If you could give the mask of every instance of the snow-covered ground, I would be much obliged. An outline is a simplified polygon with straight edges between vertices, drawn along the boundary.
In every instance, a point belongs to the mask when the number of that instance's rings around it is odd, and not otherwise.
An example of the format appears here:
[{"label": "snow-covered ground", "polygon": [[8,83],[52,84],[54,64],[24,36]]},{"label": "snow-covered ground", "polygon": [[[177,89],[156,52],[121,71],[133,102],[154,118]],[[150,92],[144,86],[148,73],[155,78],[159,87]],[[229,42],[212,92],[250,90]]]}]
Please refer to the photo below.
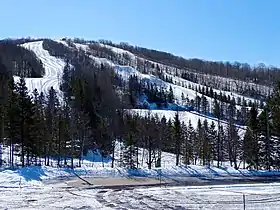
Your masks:
[{"label": "snow-covered ground", "polygon": [[[138,209],[243,209],[244,207],[243,195],[245,195],[245,203],[246,209],[278,209],[280,201],[279,198],[280,186],[275,184],[273,185],[268,184],[266,185],[255,185],[219,186],[187,187],[149,188],[144,189],[122,190],[118,191],[110,190],[102,193],[102,199],[98,200],[110,206],[116,206],[117,208],[132,209],[135,207]],[[98,199],[101,193],[98,193]]]},{"label": "snow-covered ground", "polygon": [[[161,159],[161,167],[156,167],[156,157],[152,159],[152,169],[148,169],[147,160],[148,162],[148,150],[139,147],[138,160],[140,169],[136,170],[132,170],[121,168],[119,162],[121,154],[121,143],[117,141],[115,148],[115,155],[114,168],[111,167],[112,163],[112,157],[101,158],[101,153],[97,150],[93,151],[89,151],[87,155],[83,157],[81,167],[74,168],[73,170],[64,166],[58,168],[56,160],[50,160],[50,166],[45,166],[42,158],[42,166],[33,166],[22,168],[16,166],[16,165],[20,165],[20,158],[15,156],[14,161],[16,164],[14,169],[12,170],[8,167],[0,169],[0,187],[7,186],[40,186],[42,181],[64,177],[74,177],[77,175],[87,177],[122,177],[135,175],[145,177],[157,178],[161,176],[167,179],[175,180],[181,182],[184,177],[197,177],[204,180],[211,179],[221,180],[226,179],[238,179],[254,177],[269,177],[277,175],[280,175],[280,171],[252,171],[245,169],[234,170],[228,162],[223,162],[219,168],[216,167],[216,162],[211,163],[210,167],[197,165],[190,165],[186,166],[182,163],[178,166],[175,165],[175,154],[166,152],[162,152]],[[2,157],[5,163],[9,163],[9,147],[4,147]],[[73,164],[76,166],[79,160],[75,159]],[[68,160],[68,166],[70,166],[70,160]],[[198,159],[197,164],[200,163]]]},{"label": "snow-covered ground", "polygon": [[[232,169],[226,161],[220,169],[214,166],[209,167],[192,165],[186,166],[183,165],[175,166],[175,155],[167,152],[163,152],[162,157],[162,164],[161,168],[156,168],[153,162],[151,170],[147,169],[145,154],[147,151],[140,149],[139,154],[140,165],[141,169],[137,170],[128,170],[117,166],[118,159],[120,155],[120,149],[121,143],[117,143],[115,153],[116,161],[116,167],[111,169],[111,158],[105,158],[103,164],[99,151],[89,152],[83,159],[82,167],[74,169],[44,166],[32,166],[24,168],[10,169],[0,169],[0,209],[243,209],[243,194],[245,195],[246,209],[275,209],[280,203],[280,183],[258,184],[255,183],[265,181],[270,177],[277,181],[275,177],[280,175],[279,171],[251,171],[243,169],[238,170]],[[143,178],[139,183],[170,183],[168,186],[164,185],[158,187],[144,186],[140,186],[129,188],[124,187],[124,183],[133,183],[137,179]],[[8,161],[9,154],[8,153],[9,149],[5,147],[3,155],[4,160]],[[99,187],[100,180],[107,184],[102,188]],[[226,183],[245,183],[247,182],[255,184],[225,184]],[[213,183],[225,183],[222,185],[213,185]],[[176,185],[183,185],[174,187],[170,186],[172,183]],[[82,177],[85,182],[75,176]],[[107,185],[115,185],[113,188]],[[19,158],[14,160],[18,162]],[[93,185],[87,185],[88,182]]]},{"label": "snow-covered ground", "polygon": [[87,187],[62,187],[58,185],[46,185],[38,187],[31,187],[15,188],[9,187],[5,188],[1,188],[0,201],[0,209],[91,209],[173,209],[244,209],[244,200],[246,209],[257,209],[261,210],[268,209],[279,209],[280,199],[280,186],[277,182],[270,184],[231,185],[218,186],[180,187],[140,187],[128,189],[121,188],[109,189],[98,189]]}]

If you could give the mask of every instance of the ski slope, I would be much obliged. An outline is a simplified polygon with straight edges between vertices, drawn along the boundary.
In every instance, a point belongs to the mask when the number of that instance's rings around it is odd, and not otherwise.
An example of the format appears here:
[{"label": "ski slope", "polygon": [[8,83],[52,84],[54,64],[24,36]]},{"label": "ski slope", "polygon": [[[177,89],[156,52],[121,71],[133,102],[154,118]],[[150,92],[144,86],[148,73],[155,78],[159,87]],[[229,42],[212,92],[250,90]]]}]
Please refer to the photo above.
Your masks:
[{"label": "ski slope", "polygon": [[[50,55],[48,51],[43,49],[43,41],[36,41],[22,44],[22,48],[23,47],[34,52],[37,57],[41,60],[45,69],[45,75],[41,78],[26,78],[26,83],[29,91],[32,92],[36,88],[40,92],[42,92],[46,95],[52,86],[57,92],[60,99],[62,100],[62,93],[59,89],[60,81],[63,73],[63,69],[65,65],[65,61],[59,58]],[[115,64],[109,60],[105,58],[101,58],[90,55],[90,59],[91,58],[95,61],[97,65],[106,64],[111,66],[115,69],[116,73],[120,75],[123,79],[128,80],[130,76],[136,75],[141,79],[149,83],[154,84],[159,88],[163,88],[167,90],[172,87],[176,101],[176,102],[180,104],[185,104],[181,99],[182,93],[190,99],[195,99],[196,95],[203,96],[199,93],[197,93],[193,90],[179,85],[179,84],[184,84],[185,86],[192,85],[199,85],[197,84],[169,74],[175,82],[175,84],[169,83],[164,81],[160,79],[154,75],[148,74],[144,74],[140,72],[136,69],[132,67],[128,66],[123,66]],[[196,125],[199,118],[202,122],[206,119],[210,125],[213,121],[217,128],[217,120],[213,118],[199,114],[195,112],[181,112],[180,115],[181,120],[188,124],[189,120],[191,120],[194,128]],[[145,115],[151,112],[160,116],[165,115],[167,119],[174,118],[175,112],[166,110],[139,110],[138,112]],[[116,53],[121,54],[127,53],[134,61],[136,57],[132,53],[113,47],[106,46],[101,44],[101,46],[109,47],[111,49]],[[90,47],[86,44],[73,43],[77,49],[82,50],[86,52],[90,52]],[[69,47],[65,41],[57,40],[57,42]],[[226,92],[227,95],[230,94],[235,97],[239,97],[239,95]],[[206,96],[206,98],[210,104],[212,98]],[[242,136],[244,128],[242,127],[240,133]],[[222,125],[226,125],[226,122],[222,122]],[[15,81],[19,79],[18,77],[15,77]],[[252,100],[249,98],[245,98],[245,100]],[[236,106],[238,110],[241,106]]]},{"label": "ski slope", "polygon": [[[59,98],[62,99],[62,94],[59,88],[60,80],[62,76],[63,70],[65,64],[64,60],[55,57],[50,55],[49,52],[43,49],[43,41],[36,41],[34,42],[30,42],[20,45],[23,47],[29,50],[34,52],[38,59],[42,61],[44,69],[45,69],[45,75],[41,78],[26,78],[26,84],[28,89],[30,93],[36,88],[40,94],[40,92],[42,92],[46,95],[48,94],[48,90],[52,87],[56,90]],[[15,81],[19,81],[19,77],[14,77]]]},{"label": "ski slope", "polygon": [[[165,74],[171,77],[175,84],[169,83],[162,80],[154,75],[150,74],[144,74],[140,72],[136,69],[130,66],[117,65],[105,58],[98,58],[91,55],[89,56],[99,65],[106,64],[113,67],[118,75],[120,75],[123,79],[127,81],[131,76],[135,76],[139,77],[143,81],[155,85],[159,88],[163,88],[168,91],[170,87],[172,87],[176,103],[181,104],[186,104],[181,98],[182,94],[187,95],[190,100],[194,100],[196,96],[201,96],[203,95],[191,89],[187,88],[188,85],[199,86],[203,87],[203,86],[186,80],[170,74],[166,73]],[[180,120],[188,124],[190,120],[194,128],[196,128],[199,118],[202,122],[206,119],[210,125],[213,121],[217,129],[218,123],[217,119],[194,112],[185,111],[180,113]],[[132,112],[137,113],[143,116],[150,114],[159,116],[161,119],[164,115],[168,119],[174,119],[175,115],[175,111],[169,110],[154,110],[151,106],[150,110],[140,109],[142,110],[132,110]],[[110,49],[114,52],[121,55],[128,54],[131,59],[135,61],[136,57],[133,54],[127,51],[113,47],[102,44],[99,45],[106,47]],[[88,45],[84,44],[74,43],[77,49],[90,53],[90,49]],[[243,97],[243,96],[233,93],[226,91],[220,91],[228,96],[229,95],[237,100],[238,97]],[[239,130],[239,134],[242,139],[246,126],[238,126]],[[210,105],[213,99],[207,96],[206,95],[206,98]],[[248,102],[255,99],[244,97],[244,99]],[[226,126],[228,123],[224,121],[221,121],[221,125]],[[219,94],[220,90],[213,89],[213,91]],[[241,106],[237,105],[236,108],[241,110]],[[182,84],[186,87],[181,86]]]},{"label": "ski slope", "polygon": [[[172,79],[175,84],[169,83],[162,80],[152,74],[144,74],[140,72],[136,69],[136,64],[134,65],[136,58],[140,59],[144,61],[148,61],[161,67],[161,69],[166,69],[167,67],[173,69],[176,73],[176,68],[168,66],[148,60],[146,60],[135,55],[128,51],[107,45],[101,44],[100,42],[100,46],[105,47],[111,50],[120,56],[128,55],[132,61],[132,66],[124,66],[112,63],[111,61],[105,58],[98,58],[91,55],[90,56],[94,61],[100,65],[101,63],[110,65],[115,68],[116,72],[120,75],[126,80],[128,80],[130,76],[136,75],[141,79],[149,83],[156,84],[158,88],[164,87],[167,91],[171,85],[174,92],[174,95],[178,103],[183,103],[181,99],[182,93],[190,99],[195,99],[196,96],[202,96],[202,94],[198,93],[194,90],[187,88],[190,85],[194,87],[206,88],[206,86],[195,83],[184,79],[167,72],[163,70],[164,74]],[[232,92],[219,90],[217,89],[213,89],[213,92],[220,93],[220,92],[228,96],[235,98],[236,102],[238,97],[244,98],[247,103],[250,101],[256,101],[255,99],[248,97],[243,96]],[[90,54],[90,49],[87,44],[73,43],[76,47],[76,48],[84,51]],[[209,103],[212,99],[206,96]],[[237,109],[241,109],[241,106],[237,105]]]},{"label": "ski slope", "polygon": [[[61,97],[61,92],[59,89],[59,81],[62,76],[63,68],[65,64],[64,60],[55,57],[50,55],[48,51],[44,50],[42,45],[44,41],[36,41],[23,44],[21,46],[29,50],[33,51],[36,55],[42,62],[45,69],[45,75],[41,78],[27,78],[26,81],[28,89],[32,91],[36,88],[40,92],[47,93],[49,88],[52,86],[56,89]],[[89,56],[98,64],[107,64],[114,67],[117,73],[121,75],[124,79],[128,79],[129,76],[136,75],[150,83],[155,83],[159,87],[163,87],[167,89],[171,86],[173,89],[175,98],[177,99],[177,102],[182,103],[181,98],[182,93],[186,96],[188,96],[190,100],[195,98],[196,95],[201,96],[201,93],[196,93],[193,89],[185,88],[189,86],[187,85],[198,86],[204,87],[203,86],[189,81],[176,76],[165,71],[165,75],[171,76],[175,84],[168,83],[160,79],[153,75],[149,74],[143,74],[138,71],[134,67],[128,66],[123,66],[112,63],[111,61],[105,58],[98,58],[91,55]],[[105,47],[110,49],[121,56],[125,55],[123,54],[129,55],[132,61],[135,61],[138,56],[136,56],[130,52],[112,46],[106,45],[100,43],[100,46]],[[80,49],[86,52],[90,52],[90,47],[86,44],[73,43],[77,49]],[[238,94],[226,91],[220,91],[227,96],[231,95],[230,96],[235,98],[240,97],[242,98],[244,96]],[[160,66],[164,70],[167,66],[162,64],[151,61],[148,61]],[[53,40],[64,45],[70,48],[66,42],[61,40]],[[244,97],[247,102],[254,101],[254,98]],[[219,93],[220,90],[213,89],[214,92]],[[208,101],[213,100],[209,97],[206,97]],[[14,78],[18,81],[18,76]],[[240,109],[240,106],[237,106],[237,109]],[[144,60],[143,57],[139,59]],[[173,69],[175,67],[169,67]],[[185,87],[181,86],[184,85]]]},{"label": "ski slope", "polygon": [[[104,44],[100,43],[100,46],[107,48],[111,50],[115,53],[121,56],[128,55],[132,61],[137,61],[136,60],[136,57],[137,58],[144,61],[149,61],[149,62],[159,66],[163,71],[166,75],[171,76],[175,84],[183,84],[186,86],[189,84],[199,87],[207,87],[207,86],[195,83],[184,79],[175,75],[176,70],[177,72],[181,72],[183,70],[171,66],[145,59],[136,55],[135,55],[129,51],[109,45]],[[253,83],[248,83],[241,81],[236,80],[217,76],[209,75],[204,75],[210,82],[213,78],[218,80],[222,83],[221,84],[231,83],[234,88],[232,89],[237,92],[237,88],[234,86],[238,83],[243,84],[243,86],[249,85],[253,87],[257,86],[265,91],[266,91],[270,88],[267,86],[257,85]],[[216,89],[215,88],[212,90],[218,94],[221,92],[228,96],[235,97],[233,98],[237,99],[237,97],[244,97],[244,98],[247,102],[248,103],[251,99],[251,101],[255,101],[255,99],[250,97],[245,97],[239,94],[233,92]],[[80,44],[78,45],[83,49],[88,45]],[[135,65],[131,66],[132,68],[136,68],[136,62],[132,62],[132,64],[135,63]],[[196,72],[196,70],[191,70],[191,72]],[[196,73],[194,74],[198,74],[202,75],[201,73]],[[164,70],[168,68],[168,71]]]}]

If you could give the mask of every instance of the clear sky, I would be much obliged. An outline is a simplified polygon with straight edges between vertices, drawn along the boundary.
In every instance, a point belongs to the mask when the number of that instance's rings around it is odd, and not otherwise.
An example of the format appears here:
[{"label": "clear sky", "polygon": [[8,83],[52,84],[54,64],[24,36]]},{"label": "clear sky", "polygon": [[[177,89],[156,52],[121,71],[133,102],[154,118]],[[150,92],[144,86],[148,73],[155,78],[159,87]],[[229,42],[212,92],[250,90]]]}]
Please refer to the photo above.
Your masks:
[{"label": "clear sky", "polygon": [[87,39],[107,39],[116,42],[124,41],[136,45],[166,51],[189,58],[193,57],[214,60],[247,62],[251,64],[262,63],[280,66],[280,0],[274,0],[147,0],[20,0],[0,0],[0,13],[1,27],[0,38],[33,36],[59,38],[64,36],[73,37],[79,37]]}]

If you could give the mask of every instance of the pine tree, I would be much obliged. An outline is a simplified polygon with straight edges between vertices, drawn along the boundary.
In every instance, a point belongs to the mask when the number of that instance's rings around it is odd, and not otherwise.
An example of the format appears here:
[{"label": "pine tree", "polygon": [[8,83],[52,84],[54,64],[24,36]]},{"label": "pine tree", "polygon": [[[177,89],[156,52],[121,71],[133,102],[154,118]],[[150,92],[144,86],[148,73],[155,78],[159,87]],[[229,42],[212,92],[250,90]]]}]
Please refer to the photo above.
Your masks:
[{"label": "pine tree", "polygon": [[215,122],[214,124],[213,120],[210,126],[208,131],[209,141],[209,152],[210,150],[209,157],[210,161],[217,160],[218,158],[217,151],[218,141],[218,137],[217,132],[215,126]]},{"label": "pine tree", "polygon": [[227,112],[228,116],[227,116],[229,120],[233,120],[233,121],[235,120],[236,112],[236,106],[234,98],[233,100],[231,100],[229,105],[227,109]]},{"label": "pine tree", "polygon": [[240,151],[242,147],[238,133],[237,127],[233,124],[233,120],[231,119],[228,124],[227,129],[227,149],[229,157],[229,162],[230,160],[231,165],[234,164],[234,168],[237,169],[240,167],[237,164],[238,159],[241,155],[240,156]]},{"label": "pine tree", "polygon": [[273,164],[274,160],[275,148],[275,144],[274,140],[271,136],[271,132],[270,131],[271,127],[271,123],[267,120],[269,120],[269,112],[267,106],[262,112],[259,117],[258,121],[259,131],[258,135],[259,139],[259,157],[260,165],[267,170],[270,170]]},{"label": "pine tree", "polygon": [[227,136],[226,131],[222,125],[220,125],[219,133],[218,137],[219,135],[219,142],[218,147],[219,151],[218,155],[219,159],[218,160],[222,163],[227,159],[228,159],[229,154],[228,153],[227,148],[226,150]]},{"label": "pine tree", "polygon": [[200,118],[197,123],[196,133],[197,133],[196,139],[194,144],[195,146],[195,165],[196,163],[196,159],[199,158],[201,160],[203,160],[204,156],[203,155],[203,145],[204,133],[202,124]]},{"label": "pine tree", "polygon": [[[20,116],[19,114],[20,122],[20,139],[21,151],[21,155],[22,167],[26,166],[25,165],[25,149],[27,149],[27,155],[29,155],[30,149],[30,145],[33,143],[29,141],[28,140],[29,135],[28,130],[28,124],[32,114],[32,104],[31,99],[28,93],[24,77],[20,77],[20,79],[18,83],[17,82],[16,90],[18,94],[19,98],[19,110]],[[27,161],[29,161],[28,159],[27,157]]]},{"label": "pine tree", "polygon": [[181,123],[179,119],[179,112],[176,112],[174,122],[174,130],[175,144],[176,160],[176,166],[180,165],[179,164],[181,149],[181,133],[182,135],[181,127]]},{"label": "pine tree", "polygon": [[247,119],[247,112],[246,103],[245,102],[247,101],[244,100],[241,107],[240,114],[240,120],[242,124],[245,124]]},{"label": "pine tree", "polygon": [[209,110],[209,106],[207,98],[203,95],[201,98],[201,106],[202,112],[204,115],[208,115],[207,114]]},{"label": "pine tree", "polygon": [[10,150],[9,163],[12,168],[14,165],[14,152],[15,148],[14,145],[17,144],[15,143],[20,144],[20,118],[17,116],[20,116],[20,112],[19,105],[18,95],[16,92],[16,86],[13,79],[9,80],[8,91],[7,111],[7,134],[9,141]]},{"label": "pine tree", "polygon": [[172,86],[169,87],[168,98],[168,102],[170,103],[174,103],[174,96]]},{"label": "pine tree", "polygon": [[202,130],[203,134],[202,147],[202,155],[203,165],[209,165],[211,160],[211,146],[209,134],[208,121],[205,119],[203,122],[203,126]]},{"label": "pine tree", "polygon": [[[274,165],[278,168],[280,167],[280,116],[280,82],[278,82],[273,95],[272,97],[268,99],[268,101],[267,105],[264,110],[266,110],[266,119],[267,127],[266,125],[267,131],[266,136],[266,142],[271,142],[267,144],[273,144],[273,146],[271,146],[272,152],[269,148],[271,154],[275,151]],[[268,169],[268,163],[267,165],[266,169],[267,167]]]},{"label": "pine tree", "polygon": [[34,157],[36,166],[38,163],[38,157],[42,157],[43,155],[43,146],[45,142],[45,118],[43,110],[44,108],[42,104],[40,102],[40,96],[36,88],[33,92],[33,98],[32,115],[30,120],[29,131],[29,143],[30,141],[29,149],[29,153]]},{"label": "pine tree", "polygon": [[250,110],[249,115],[249,119],[248,119],[246,132],[244,137],[243,150],[243,158],[245,162],[249,164],[249,167],[253,168],[258,169],[259,163],[259,154],[258,135],[258,115],[257,110],[254,105]]},{"label": "pine tree", "polygon": [[45,143],[45,153],[46,155],[45,160],[45,164],[49,166],[49,161],[51,156],[57,155],[57,145],[56,145],[58,133],[58,112],[59,104],[57,96],[56,91],[51,87],[47,96],[46,116],[46,120],[48,132],[48,137],[46,142]]},{"label": "pine tree", "polygon": [[70,61],[68,60],[66,60],[66,63],[63,69],[62,81],[61,82],[60,86],[60,90],[63,91],[64,99],[69,100],[73,93],[73,85],[74,87],[73,80],[73,76],[74,78],[73,72],[75,72],[71,70]]},{"label": "pine tree", "polygon": [[5,131],[5,119],[7,115],[7,110],[8,92],[9,92],[8,87],[8,81],[10,80],[10,76],[5,65],[3,64],[2,63],[1,56],[0,59],[0,168],[2,165],[2,144],[4,143]]},{"label": "pine tree", "polygon": [[201,97],[197,96],[195,98],[195,103],[196,107],[195,105],[196,111],[200,112],[201,110]]},{"label": "pine tree", "polygon": [[136,154],[136,147],[135,149],[136,142],[136,138],[135,138],[137,130],[136,132],[136,119],[132,117],[128,116],[127,117],[127,122],[128,130],[127,134],[125,138],[125,146],[123,154],[123,166],[128,168],[131,169],[136,169],[136,164],[137,166],[136,159],[137,159]]},{"label": "pine tree", "polygon": [[184,159],[184,163],[188,165],[189,164],[193,161],[194,153],[194,142],[196,138],[196,133],[192,125],[191,120],[190,120],[188,124],[186,137],[185,140],[185,146]]}]

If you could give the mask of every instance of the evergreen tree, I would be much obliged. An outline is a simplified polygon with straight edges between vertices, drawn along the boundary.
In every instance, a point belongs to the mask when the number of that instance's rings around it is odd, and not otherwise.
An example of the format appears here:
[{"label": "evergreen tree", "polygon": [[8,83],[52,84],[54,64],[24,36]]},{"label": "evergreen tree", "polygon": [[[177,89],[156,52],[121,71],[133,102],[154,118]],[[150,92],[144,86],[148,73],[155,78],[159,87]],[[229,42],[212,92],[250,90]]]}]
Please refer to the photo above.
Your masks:
[{"label": "evergreen tree", "polygon": [[209,159],[210,161],[217,160],[218,160],[217,148],[218,144],[218,137],[217,132],[215,126],[215,122],[214,124],[213,120],[210,126],[208,131],[209,141]]},{"label": "evergreen tree", "polygon": [[232,163],[235,169],[238,169],[239,167],[237,162],[238,160],[241,156],[240,152],[242,147],[238,133],[237,127],[233,124],[233,120],[230,120],[228,125],[227,128],[227,149],[230,163],[232,167]]},{"label": "evergreen tree", "polygon": [[197,125],[196,133],[197,133],[196,139],[194,145],[195,143],[195,165],[196,163],[196,159],[199,158],[200,160],[204,160],[203,145],[204,136],[204,132],[202,124],[200,119],[199,118]]},{"label": "evergreen tree", "polygon": [[209,134],[208,120],[207,122],[206,118],[203,122],[203,126],[202,130],[203,134],[202,151],[202,155],[203,165],[209,165],[211,160],[211,149],[212,151],[211,144]]},{"label": "evergreen tree", "polygon": [[14,158],[15,144],[20,144],[20,127],[21,119],[19,118],[20,114],[18,95],[16,92],[16,86],[13,79],[9,80],[8,91],[7,112],[7,123],[6,127],[7,131],[7,135],[9,142],[10,149],[9,153],[10,153],[9,159],[9,163],[12,168],[14,165]]},{"label": "evergreen tree", "polygon": [[137,159],[136,155],[136,153],[137,155],[135,146],[136,144],[136,134],[137,130],[136,119],[130,116],[127,116],[127,122],[128,130],[127,134],[125,138],[125,145],[123,157],[123,166],[128,168],[131,169],[136,169],[137,164],[136,159]]},{"label": "evergreen tree", "polygon": [[267,170],[270,170],[273,165],[275,152],[275,142],[273,138],[271,136],[271,132],[270,132],[272,124],[268,121],[269,119],[269,112],[267,106],[262,112],[259,117],[258,121],[259,131],[258,135],[259,139],[258,141],[259,143],[259,161],[261,166]]},{"label": "evergreen tree", "polygon": [[[25,165],[25,149],[26,151],[28,156],[30,155],[31,145],[34,143],[30,141],[29,136],[29,127],[31,122],[32,112],[32,104],[31,99],[28,93],[24,77],[20,77],[20,79],[16,86],[16,90],[18,94],[19,105],[20,133],[20,137],[21,153],[21,157],[22,167],[26,166]],[[27,161],[29,161],[29,157],[27,157]],[[29,164],[29,162],[26,163]]]},{"label": "evergreen tree", "polygon": [[209,110],[209,106],[207,98],[203,95],[202,94],[201,101],[201,105],[202,113],[206,115],[207,115],[207,114]]},{"label": "evergreen tree", "polygon": [[57,155],[57,145],[58,127],[59,129],[58,122],[58,116],[59,104],[57,96],[56,91],[51,87],[47,96],[46,116],[47,130],[48,130],[47,137],[48,135],[47,140],[45,143],[45,164],[49,166],[49,161],[51,156],[53,156]]},{"label": "evergreen tree", "polygon": [[196,133],[192,125],[191,120],[190,120],[188,124],[187,132],[185,142],[185,147],[184,160],[185,164],[191,164],[191,161],[193,161],[194,155],[194,142],[196,138]]},{"label": "evergreen tree", "polygon": [[220,118],[221,115],[220,110],[220,106],[217,100],[217,99],[214,100],[213,113],[216,118]]},{"label": "evergreen tree", "polygon": [[[279,142],[280,136],[280,87],[280,82],[278,82],[278,83],[271,98],[268,99],[267,105],[264,110],[266,110],[267,130],[267,141],[274,144],[273,148],[275,152],[275,158],[274,163],[275,167],[279,168],[280,166],[280,140]],[[272,153],[271,150],[270,153]]]},{"label": "evergreen tree", "polygon": [[8,87],[8,82],[10,79],[10,77],[6,67],[2,62],[1,57],[0,58],[0,168],[2,165],[2,148],[1,144],[5,143],[4,142],[5,132],[5,119],[7,116],[7,110],[8,92],[9,92]]},{"label": "evergreen tree", "polygon": [[168,102],[170,103],[174,103],[174,96],[172,86],[169,87],[168,98]]},{"label": "evergreen tree", "polygon": [[46,129],[46,126],[44,112],[43,110],[44,108],[40,101],[40,96],[36,88],[33,92],[33,99],[32,114],[29,127],[30,127],[29,131],[30,133],[29,138],[30,144],[29,146],[30,152],[35,160],[35,163],[37,166],[38,162],[38,157],[42,157],[43,155],[44,149],[43,151],[44,146],[46,133],[45,134]]},{"label": "evergreen tree", "polygon": [[201,110],[201,97],[197,96],[195,98],[195,102],[196,108],[195,106],[196,110],[196,111],[200,112]]},{"label": "evergreen tree", "polygon": [[258,169],[259,163],[259,154],[258,135],[258,115],[257,110],[254,105],[250,110],[249,115],[249,120],[248,118],[246,133],[245,132],[243,147],[244,161],[248,163],[250,168],[253,168]]},{"label": "evergreen tree", "polygon": [[174,130],[175,144],[176,160],[176,166],[180,165],[179,164],[181,149],[181,133],[182,135],[181,127],[181,123],[179,117],[179,112],[176,112],[174,122]]}]

